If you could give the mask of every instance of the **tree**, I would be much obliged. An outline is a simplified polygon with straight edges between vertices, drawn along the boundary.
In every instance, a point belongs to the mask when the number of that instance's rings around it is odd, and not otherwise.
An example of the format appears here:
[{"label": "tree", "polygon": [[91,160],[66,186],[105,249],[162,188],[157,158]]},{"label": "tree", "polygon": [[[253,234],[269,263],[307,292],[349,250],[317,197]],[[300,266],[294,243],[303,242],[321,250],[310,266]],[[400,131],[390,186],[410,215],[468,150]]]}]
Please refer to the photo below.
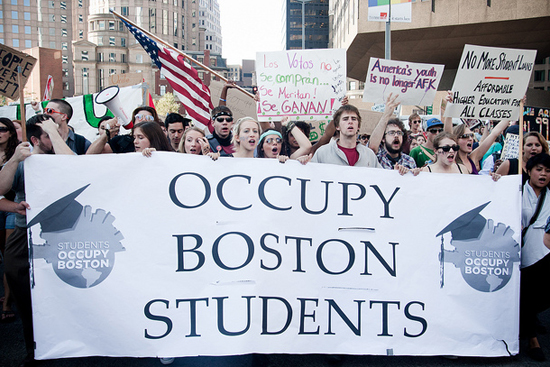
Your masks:
[{"label": "tree", "polygon": [[157,112],[160,117],[165,118],[167,114],[172,113],[179,113],[180,103],[175,96],[171,93],[167,92],[155,103],[155,108]]}]

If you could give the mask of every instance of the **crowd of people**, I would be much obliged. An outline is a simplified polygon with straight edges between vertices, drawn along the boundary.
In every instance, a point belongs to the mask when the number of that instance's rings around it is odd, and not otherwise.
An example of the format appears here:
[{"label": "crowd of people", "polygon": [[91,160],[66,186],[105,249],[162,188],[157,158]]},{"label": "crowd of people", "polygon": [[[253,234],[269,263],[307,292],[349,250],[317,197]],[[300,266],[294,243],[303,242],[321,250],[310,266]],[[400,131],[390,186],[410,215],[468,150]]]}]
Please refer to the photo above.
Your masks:
[{"label": "crowd of people", "polygon": [[[502,120],[492,128],[487,125],[483,134],[471,131],[466,123],[453,128],[452,119],[431,118],[424,122],[418,114],[409,115],[407,130],[401,120],[392,116],[398,104],[396,95],[390,95],[386,100],[384,113],[370,135],[360,134],[361,115],[358,109],[345,100],[326,127],[325,134],[313,145],[309,142],[310,125],[302,121],[294,121],[287,117],[277,124],[260,123],[253,117],[244,117],[234,121],[232,110],[223,103],[211,111],[211,131],[205,131],[193,126],[191,120],[177,113],[169,113],[162,122],[154,108],[146,106],[136,108],[132,115],[132,134],[120,134],[120,125],[117,118],[105,118],[100,121],[97,139],[92,143],[71,129],[69,123],[72,116],[71,104],[59,99],[49,101],[45,108],[26,121],[27,142],[22,142],[19,123],[5,118],[0,118],[0,194],[5,195],[0,201],[0,243],[5,265],[4,287],[5,294],[2,300],[2,322],[14,321],[15,315],[10,306],[14,297],[22,320],[29,362],[33,359],[32,317],[30,295],[26,222],[25,215],[28,205],[25,201],[23,173],[24,160],[32,154],[103,154],[139,152],[148,157],[159,151],[210,156],[214,161],[221,157],[278,159],[282,164],[288,160],[297,160],[304,164],[309,162],[396,170],[402,175],[424,172],[480,175],[484,170],[485,163],[490,161],[492,167],[485,172],[497,180],[502,175],[519,173],[519,159],[499,162],[495,150],[505,130],[518,132],[518,126]],[[549,295],[541,298],[536,279],[549,276],[548,256],[550,243],[550,199],[547,194],[550,177],[550,158],[546,141],[540,134],[531,132],[524,135],[521,164],[524,186],[522,222],[524,230],[522,235],[525,245],[522,249],[521,318],[522,335],[529,340],[528,354],[536,360],[545,360],[536,337],[536,314],[550,306]]]}]

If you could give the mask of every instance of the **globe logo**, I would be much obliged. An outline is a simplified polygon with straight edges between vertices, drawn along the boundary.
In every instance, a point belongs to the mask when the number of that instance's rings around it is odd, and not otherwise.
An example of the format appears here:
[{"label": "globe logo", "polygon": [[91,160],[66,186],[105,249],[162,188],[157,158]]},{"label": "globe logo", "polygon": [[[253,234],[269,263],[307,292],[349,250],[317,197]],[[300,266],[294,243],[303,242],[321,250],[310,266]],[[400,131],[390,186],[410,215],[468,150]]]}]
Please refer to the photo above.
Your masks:
[{"label": "globe logo", "polygon": [[92,208],[88,205],[84,207],[74,199],[90,185],[87,185],[58,200],[47,207],[29,222],[28,227],[32,229],[34,225],[40,223],[41,227],[40,237],[46,241],[43,245],[36,245],[32,243],[32,231],[30,238],[33,259],[42,258],[52,265],[54,271],[61,280],[74,287],[81,288],[90,288],[99,284],[107,278],[113,269],[115,261],[115,253],[125,250],[121,243],[123,236],[113,225],[115,217],[101,208],[92,213]]}]

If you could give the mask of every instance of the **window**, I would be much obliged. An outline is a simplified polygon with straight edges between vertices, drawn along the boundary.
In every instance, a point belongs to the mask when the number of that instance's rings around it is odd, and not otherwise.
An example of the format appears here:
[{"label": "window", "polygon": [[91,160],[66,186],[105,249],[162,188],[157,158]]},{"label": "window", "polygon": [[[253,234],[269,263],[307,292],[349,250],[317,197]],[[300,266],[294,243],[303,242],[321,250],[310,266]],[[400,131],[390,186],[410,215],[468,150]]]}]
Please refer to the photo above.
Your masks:
[{"label": "window", "polygon": [[84,61],[88,61],[89,59],[88,55],[88,51],[82,50],[81,53],[81,60]]},{"label": "window", "polygon": [[67,1],[60,1],[60,7],[62,10],[66,10],[67,7],[66,2]]},{"label": "window", "polygon": [[109,37],[109,44],[110,46],[114,46],[116,45],[115,42],[115,37]]},{"label": "window", "polygon": [[97,61],[100,62],[104,62],[104,58],[103,53],[98,53],[97,56]]},{"label": "window", "polygon": [[162,96],[166,94],[166,85],[160,85],[160,96]]},{"label": "window", "polygon": [[50,14],[49,17],[48,16],[50,22],[55,22],[55,16],[54,14]]},{"label": "window", "polygon": [[98,79],[99,89],[103,89],[104,87],[104,81],[105,77],[104,75],[104,71],[103,69],[99,69],[98,72]]},{"label": "window", "polygon": [[178,14],[175,12],[173,12],[173,34],[176,38],[178,35]]},{"label": "window", "polygon": [[103,36],[99,36],[98,39],[98,46],[103,46]]},{"label": "window", "polygon": [[99,21],[99,30],[105,30],[105,21]]},{"label": "window", "polygon": [[78,6],[79,8],[83,8],[83,0],[78,0]]},{"label": "window", "polygon": [[18,18],[18,13],[19,12],[15,11],[10,12],[12,13],[12,19],[17,20]]},{"label": "window", "polygon": [[169,28],[168,19],[168,12],[167,10],[163,10],[162,13],[162,33],[166,35],[168,34],[168,26]]},{"label": "window", "polygon": [[63,82],[63,89],[66,91],[70,90],[69,89],[69,83],[67,82]]},{"label": "window", "polygon": [[62,42],[62,50],[68,50],[68,42]]},{"label": "window", "polygon": [[129,14],[129,7],[125,6],[121,7],[121,15],[126,16],[130,15]]},{"label": "window", "polygon": [[56,49],[56,42],[54,41],[50,41],[49,44],[49,48]]},{"label": "window", "polygon": [[124,24],[122,22],[118,22],[118,28],[120,29],[117,29],[121,32],[125,31],[124,30]]},{"label": "window", "polygon": [[109,69],[109,76],[116,74],[116,69]]},{"label": "window", "polygon": [[31,34],[31,27],[29,26],[25,26],[24,29],[25,29],[24,33],[27,34]]},{"label": "window", "polygon": [[55,28],[49,28],[49,35],[51,36],[55,36]]},{"label": "window", "polygon": [[61,22],[62,23],[67,23],[67,17],[66,15],[62,15],[60,16]]},{"label": "window", "polygon": [[19,45],[19,39],[12,39],[12,45],[13,47],[17,47],[18,49]]},{"label": "window", "polygon": [[30,6],[30,0],[24,0],[24,6]]},{"label": "window", "polygon": [[116,54],[114,53],[110,53],[109,56],[109,62],[116,62]]},{"label": "window", "polygon": [[150,31],[155,32],[156,32],[156,9],[152,8],[150,8],[149,11],[149,27]]},{"label": "window", "polygon": [[68,64],[68,56],[64,55],[62,55],[62,64]]},{"label": "window", "polygon": [[64,77],[68,77],[68,69],[62,69],[62,76]]},{"label": "window", "polygon": [[83,35],[84,37],[84,32],[83,30],[79,30],[79,39],[83,39],[84,38]]},{"label": "window", "polygon": [[6,44],[4,43],[4,39],[2,38],[0,38],[0,44],[4,44],[2,45]]},{"label": "window", "polygon": [[126,38],[122,37],[121,40],[121,47],[126,47]]},{"label": "window", "polygon": [[136,56],[136,63],[143,63],[143,55],[139,54],[137,55]]},{"label": "window", "polygon": [[78,17],[78,21],[79,23],[83,23],[83,15],[79,14]]},{"label": "window", "polygon": [[30,12],[24,12],[24,20],[31,20]]},{"label": "window", "polygon": [[122,53],[124,54],[121,54],[121,61],[122,63],[126,63],[126,54]]},{"label": "window", "polygon": [[48,1],[48,7],[53,9],[54,7],[55,9],[55,5],[54,1]]},{"label": "window", "polygon": [[4,32],[4,28],[3,24],[0,24],[0,33],[3,33]]},{"label": "window", "polygon": [[534,81],[537,82],[545,81],[545,70],[535,70],[534,73]]},{"label": "window", "polygon": [[3,11],[0,10],[0,19],[4,18],[3,17]]},{"label": "window", "polygon": [[18,25],[12,25],[12,33],[17,33],[15,34],[19,33],[19,29]]},{"label": "window", "polygon": [[89,78],[88,68],[82,68],[82,94],[89,94],[89,83],[88,76]]},{"label": "window", "polygon": [[175,43],[173,44],[174,48],[178,49],[176,48],[180,47],[178,45],[178,43]]},{"label": "window", "polygon": [[68,35],[67,29],[62,29],[61,31],[61,35],[65,37],[69,36]]},{"label": "window", "polygon": [[11,5],[17,5],[17,0],[11,0]]},{"label": "window", "polygon": [[110,21],[108,22],[109,26],[109,30],[115,30],[115,23],[114,21]]}]

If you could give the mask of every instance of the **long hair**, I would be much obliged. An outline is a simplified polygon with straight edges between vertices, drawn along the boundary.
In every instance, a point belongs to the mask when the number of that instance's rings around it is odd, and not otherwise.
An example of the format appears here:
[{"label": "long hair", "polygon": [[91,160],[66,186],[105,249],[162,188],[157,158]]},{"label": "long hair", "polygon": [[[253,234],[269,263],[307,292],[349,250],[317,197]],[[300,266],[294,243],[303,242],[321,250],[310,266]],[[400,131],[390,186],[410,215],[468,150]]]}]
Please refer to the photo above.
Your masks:
[{"label": "long hair", "polygon": [[[205,136],[205,135],[204,131],[197,127],[190,127],[184,132],[179,144],[178,149],[177,151],[181,153],[187,153],[185,150],[185,143],[187,136],[189,132],[194,131],[199,132],[204,138]],[[202,155],[202,149],[200,149],[199,155]]]},{"label": "long hair", "polygon": [[[242,123],[243,123],[247,121],[251,121],[255,122],[258,128],[258,134],[261,135],[262,131],[261,127],[258,121],[251,117],[244,117],[242,118],[241,118],[233,125],[232,130],[232,142],[231,140],[236,152],[238,145],[239,147],[239,143],[237,140],[240,134],[241,128]],[[218,106],[221,107],[225,107],[223,106]]]},{"label": "long hair", "polygon": [[[265,158],[265,152],[263,148],[263,145],[266,139],[269,135],[275,135],[279,136],[280,132],[276,130],[272,129],[269,129],[262,133],[263,137],[264,138],[261,138],[257,146],[258,158]],[[281,150],[280,154],[283,154],[283,148],[281,144]]]},{"label": "long hair", "polygon": [[157,113],[155,109],[151,107],[147,106],[140,106],[133,110],[131,122],[135,122],[135,116],[141,111],[146,111],[152,114],[153,117],[157,124],[161,122],[160,121]]},{"label": "long hair", "polygon": [[136,124],[133,129],[132,136],[135,130],[135,129],[139,128],[145,136],[146,136],[150,143],[150,147],[154,148],[158,151],[173,151],[172,147],[168,139],[157,122],[153,121],[143,121]]},{"label": "long hair", "polygon": [[5,153],[5,158],[4,158],[6,162],[12,157],[19,142],[17,136],[17,132],[13,123],[10,119],[2,117],[1,119],[0,117],[0,123],[4,124],[8,129],[10,135],[8,140],[7,143]]},{"label": "long hair", "polygon": [[524,133],[523,140],[523,146],[526,144],[527,138],[532,137],[536,137],[539,141],[542,147],[542,153],[544,153],[548,154],[549,152],[549,148],[548,144],[546,140],[539,132],[532,131],[525,134]]}]

